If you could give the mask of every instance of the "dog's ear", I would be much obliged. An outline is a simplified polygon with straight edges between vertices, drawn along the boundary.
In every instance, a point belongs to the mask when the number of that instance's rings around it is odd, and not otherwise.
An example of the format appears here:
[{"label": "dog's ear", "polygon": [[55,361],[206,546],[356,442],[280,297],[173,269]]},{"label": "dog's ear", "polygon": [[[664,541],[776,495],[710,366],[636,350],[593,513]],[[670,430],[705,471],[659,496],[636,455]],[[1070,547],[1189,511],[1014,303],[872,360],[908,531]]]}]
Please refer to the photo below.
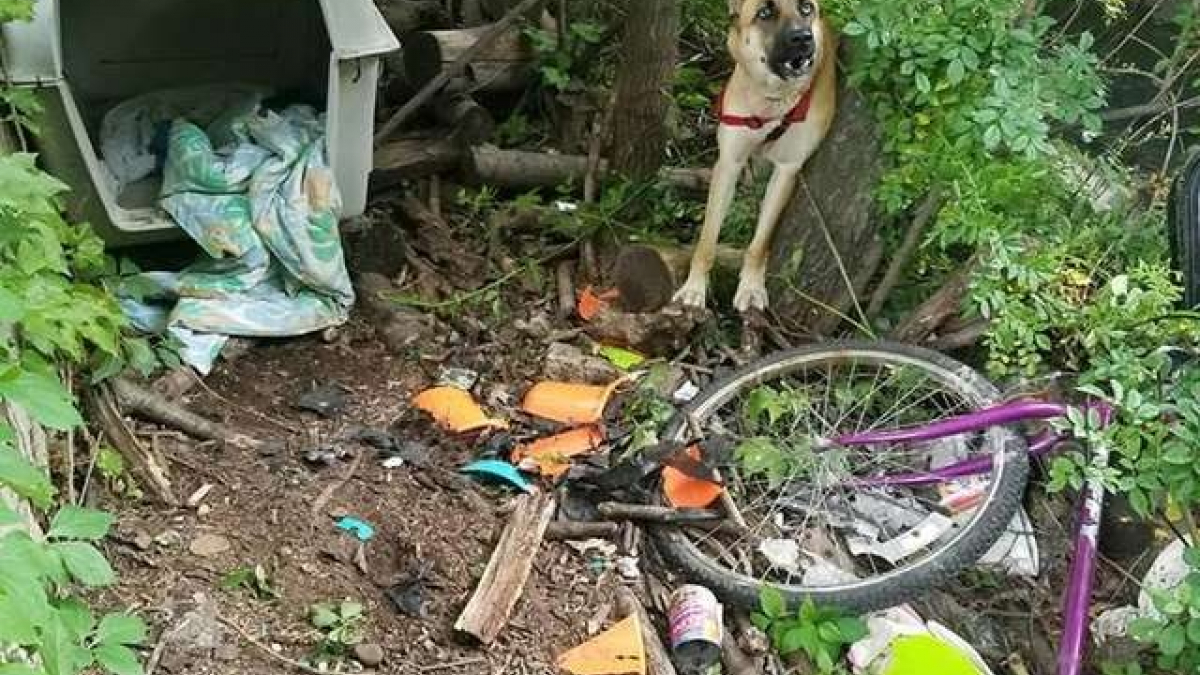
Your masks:
[{"label": "dog's ear", "polygon": [[740,13],[741,5],[743,4],[743,0],[727,0],[728,14],[732,20],[736,20]]}]

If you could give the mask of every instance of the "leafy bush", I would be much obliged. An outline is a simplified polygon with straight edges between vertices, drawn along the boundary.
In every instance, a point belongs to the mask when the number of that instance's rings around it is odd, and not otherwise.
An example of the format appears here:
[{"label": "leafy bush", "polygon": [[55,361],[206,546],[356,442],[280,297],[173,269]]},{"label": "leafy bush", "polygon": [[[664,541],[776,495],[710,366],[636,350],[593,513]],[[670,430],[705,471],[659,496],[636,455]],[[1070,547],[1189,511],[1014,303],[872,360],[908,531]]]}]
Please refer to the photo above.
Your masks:
[{"label": "leafy bush", "polygon": [[786,655],[802,651],[816,667],[818,672],[825,674],[845,672],[838,664],[845,649],[851,644],[867,635],[867,628],[862,619],[846,615],[836,608],[817,606],[810,600],[804,602],[794,614],[788,612],[785,599],[777,590],[767,587],[760,593],[760,612],[753,613],[752,618],[754,625],[768,634],[774,647],[782,654]]}]

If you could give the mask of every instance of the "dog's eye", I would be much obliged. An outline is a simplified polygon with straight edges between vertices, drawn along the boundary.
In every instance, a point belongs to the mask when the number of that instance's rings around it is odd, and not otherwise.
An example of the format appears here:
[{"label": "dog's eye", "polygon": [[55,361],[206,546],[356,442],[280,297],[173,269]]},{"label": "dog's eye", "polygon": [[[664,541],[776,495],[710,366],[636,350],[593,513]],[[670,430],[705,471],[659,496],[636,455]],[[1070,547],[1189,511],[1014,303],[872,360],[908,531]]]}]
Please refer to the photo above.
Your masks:
[{"label": "dog's eye", "polygon": [[814,11],[814,5],[810,2],[805,1],[800,4],[799,10],[802,16],[806,17],[812,15]]},{"label": "dog's eye", "polygon": [[767,3],[761,6],[756,14],[756,18],[763,21],[772,20],[775,16],[776,10],[773,3]]}]

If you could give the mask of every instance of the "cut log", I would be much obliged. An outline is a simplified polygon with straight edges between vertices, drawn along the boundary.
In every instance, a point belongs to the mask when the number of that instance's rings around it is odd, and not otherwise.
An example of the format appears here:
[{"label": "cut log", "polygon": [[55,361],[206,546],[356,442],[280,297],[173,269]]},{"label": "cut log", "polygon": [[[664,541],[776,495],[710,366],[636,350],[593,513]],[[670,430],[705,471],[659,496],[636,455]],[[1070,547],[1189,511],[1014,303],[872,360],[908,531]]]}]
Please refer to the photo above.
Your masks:
[{"label": "cut log", "polygon": [[[535,73],[535,53],[518,25],[512,24],[499,33],[493,41],[474,56],[462,75],[470,84],[471,90],[489,93],[500,93],[521,91],[533,81]],[[495,26],[491,25],[453,30],[417,31],[404,36],[403,64],[406,77],[413,86],[421,87],[432,81],[444,72]]]},{"label": "cut log", "polygon": [[800,187],[782,217],[771,246],[771,303],[777,315],[798,331],[819,335],[831,334],[847,315],[861,322],[851,291],[863,288],[878,265],[882,247],[878,238],[874,193],[884,169],[882,141],[867,100],[843,82],[838,91],[837,113],[828,136],[806,165]]},{"label": "cut log", "polygon": [[109,384],[103,383],[86,389],[85,400],[90,419],[100,426],[108,441],[122,456],[129,466],[131,472],[141,485],[161,503],[171,506],[178,506],[180,502],[174,491],[167,463],[155,450],[144,445],[129,428],[124,419],[118,401]]},{"label": "cut log", "polygon": [[399,185],[402,181],[416,179],[456,170],[466,155],[451,131],[447,131],[445,137],[430,139],[410,139],[390,142],[376,149],[374,153],[374,167],[369,180],[370,191],[375,193]]},{"label": "cut log", "polygon": [[615,522],[563,521],[554,521],[548,525],[545,535],[545,539],[550,541],[577,540],[596,538],[607,539],[615,539],[620,533],[620,525]]},{"label": "cut log", "polygon": [[648,354],[659,356],[675,353],[689,343],[691,332],[707,317],[704,310],[670,304],[657,311],[640,313],[605,310],[583,325],[585,332],[595,340],[603,344],[611,344],[633,348]]},{"label": "cut log", "polygon": [[[588,171],[588,157],[584,155],[561,155],[481,147],[472,149],[468,167],[471,177],[481,182],[499,187],[523,190],[538,187],[555,187],[568,183],[582,187]],[[711,173],[710,169],[673,168],[662,171],[661,178],[669,185],[684,190],[701,192],[706,190]],[[601,160],[598,165],[598,174],[602,179],[608,172],[608,162]]]},{"label": "cut log", "polygon": [[496,124],[490,112],[476,101],[470,94],[463,92],[444,93],[433,104],[434,117],[446,127],[452,130],[452,139],[464,146],[474,146],[489,140],[495,130]]},{"label": "cut log", "polygon": [[973,258],[949,276],[942,287],[920,305],[891,332],[890,337],[894,340],[916,344],[923,342],[948,320],[959,313],[968,290],[971,277],[977,263]]},{"label": "cut log", "polygon": [[513,609],[520,598],[547,528],[556,508],[556,501],[551,493],[521,495],[517,500],[517,505],[509,520],[474,593],[454,625],[455,631],[472,636],[484,645],[490,645],[506,624]]},{"label": "cut log", "polygon": [[522,0],[519,4],[513,8],[501,19],[487,28],[470,47],[466,48],[454,62],[442,68],[436,76],[424,84],[417,93],[380,126],[373,137],[373,146],[379,146],[389,138],[414,114],[428,102],[452,80],[465,72],[475,58],[486,52],[492,43],[504,34],[519,21],[522,12],[539,9],[546,0]]},{"label": "cut log", "polygon": [[[620,293],[621,308],[631,312],[654,312],[667,305],[671,300],[675,291],[686,277],[694,247],[671,247],[640,244],[624,246],[618,253],[612,273],[614,283]],[[717,245],[715,262],[718,267],[730,270],[740,269],[743,256],[743,250],[725,245]]]},{"label": "cut log", "polygon": [[377,5],[385,21],[396,35],[405,35],[417,30],[446,27],[452,24],[451,19],[442,0],[385,0]]},{"label": "cut log", "polygon": [[616,589],[616,602],[619,613],[623,616],[629,616],[634,614],[638,616],[647,659],[646,675],[676,675],[676,670],[648,612],[644,604],[630,587],[618,585]]}]

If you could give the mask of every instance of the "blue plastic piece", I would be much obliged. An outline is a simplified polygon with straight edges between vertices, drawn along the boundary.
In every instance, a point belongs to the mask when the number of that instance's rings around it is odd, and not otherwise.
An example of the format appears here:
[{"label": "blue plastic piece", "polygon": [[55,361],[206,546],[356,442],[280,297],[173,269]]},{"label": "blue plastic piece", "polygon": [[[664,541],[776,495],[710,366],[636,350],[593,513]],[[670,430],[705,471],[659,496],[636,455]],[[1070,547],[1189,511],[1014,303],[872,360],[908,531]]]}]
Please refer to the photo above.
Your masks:
[{"label": "blue plastic piece", "polygon": [[521,474],[515,466],[505,461],[490,459],[475,461],[461,468],[460,472],[479,477],[489,477],[509,484],[524,492],[532,492],[532,484]]},{"label": "blue plastic piece", "polygon": [[362,542],[367,542],[374,536],[374,528],[369,524],[356,518],[347,516],[337,522],[336,527],[341,530],[349,532]]}]

